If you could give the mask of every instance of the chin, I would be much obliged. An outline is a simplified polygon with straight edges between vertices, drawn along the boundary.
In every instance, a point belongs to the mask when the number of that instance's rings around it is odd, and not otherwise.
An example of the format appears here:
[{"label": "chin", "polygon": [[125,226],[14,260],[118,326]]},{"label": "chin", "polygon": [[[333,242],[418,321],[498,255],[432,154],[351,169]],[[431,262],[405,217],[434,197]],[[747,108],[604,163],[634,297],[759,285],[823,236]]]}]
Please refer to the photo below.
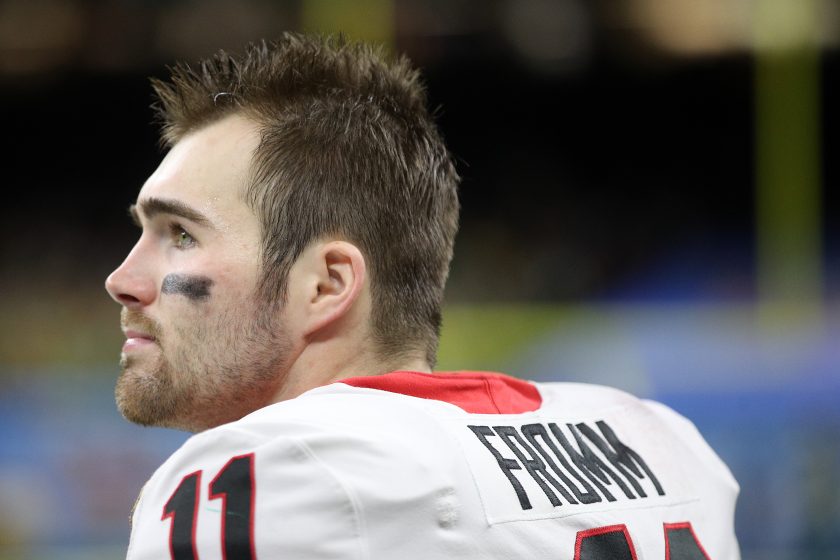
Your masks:
[{"label": "chin", "polygon": [[115,389],[115,397],[117,408],[126,420],[139,425],[180,429],[185,429],[181,416],[185,408],[183,400],[176,395],[169,376],[158,369],[148,370],[139,366],[133,358],[120,361],[123,369],[117,381]]}]

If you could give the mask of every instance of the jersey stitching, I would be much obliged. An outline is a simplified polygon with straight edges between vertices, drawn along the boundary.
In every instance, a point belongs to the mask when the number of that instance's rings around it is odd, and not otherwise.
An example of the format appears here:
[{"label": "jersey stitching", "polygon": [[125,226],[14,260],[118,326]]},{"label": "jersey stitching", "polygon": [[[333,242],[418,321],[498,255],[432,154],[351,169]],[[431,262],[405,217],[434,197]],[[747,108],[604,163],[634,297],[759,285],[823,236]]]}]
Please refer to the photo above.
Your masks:
[{"label": "jersey stitching", "polygon": [[371,556],[368,547],[367,530],[362,507],[358,498],[349,486],[343,482],[336,472],[327,464],[319,459],[317,455],[307,443],[301,439],[289,437],[289,440],[293,442],[314,461],[318,463],[323,469],[331,475],[333,479],[344,492],[353,509],[358,530],[358,539],[357,539],[360,557],[366,560],[370,560]]},{"label": "jersey stitching", "polygon": [[[473,468],[467,458],[467,453],[461,440],[457,437],[452,436],[448,438],[452,443],[460,452],[458,461],[465,470],[473,484],[473,489],[478,500],[482,505],[482,513],[480,517],[489,529],[492,525],[487,514],[487,507],[483,494],[481,493],[478,481],[473,471]],[[448,433],[449,421],[442,420],[438,415],[432,414],[425,408],[419,408],[423,414],[440,428],[443,433]],[[456,493],[460,490],[453,485],[453,489]],[[459,418],[459,423],[463,420]]]},{"label": "jersey stitching", "polygon": [[[658,508],[669,508],[700,501],[702,499],[692,492],[689,496],[670,498],[663,503],[654,503],[642,505],[631,503],[616,509],[616,511]],[[583,512],[565,514],[559,510],[542,514],[535,514],[526,518],[530,520],[536,520],[555,519],[600,513],[606,511],[610,511],[608,504],[604,504],[604,508],[598,508]],[[592,420],[603,416],[608,413],[612,414],[625,409],[629,409],[634,406],[630,403],[617,403],[602,410],[600,414],[581,415],[580,421]],[[471,462],[466,459],[467,455],[460,440],[455,438],[458,446],[462,451],[467,468],[483,507],[485,503],[483,495]],[[491,519],[490,512],[485,508],[483,517],[488,526],[509,523],[517,523],[522,519]],[[539,410],[524,414],[532,414],[537,421],[543,422],[556,419],[554,414],[546,415]],[[433,415],[428,415],[439,424],[445,423]],[[539,383],[534,385],[539,389]],[[516,415],[501,415],[515,417]]]},{"label": "jersey stitching", "polygon": [[611,507],[607,504],[602,507],[597,507],[590,511],[586,511],[571,513],[564,513],[559,510],[542,514],[537,514],[520,519],[501,519],[487,520],[490,525],[495,525],[521,522],[523,519],[528,520],[538,520],[568,518],[591,515],[604,512],[635,510],[643,510],[659,508],[670,508],[682,506],[686,504],[702,501],[700,497],[691,496],[693,497],[679,498],[663,503],[654,503],[643,505],[639,505],[632,503],[617,507]]},{"label": "jersey stitching", "polygon": [[[359,559],[364,560],[371,560],[366,537],[367,531],[359,501],[352,491],[325,462],[321,461],[312,449],[301,439],[289,436],[276,436],[270,440],[264,440],[256,436],[247,429],[232,424],[228,424],[192,436],[165,462],[160,466],[144,486],[143,490],[159,477],[166,466],[177,455],[181,453],[197,453],[189,449],[196,446],[205,446],[204,440],[209,439],[213,433],[218,434],[218,429],[228,433],[233,432],[245,437],[248,442],[241,448],[257,449],[262,445],[284,439],[299,449],[314,461],[318,463],[332,478],[348,499],[355,515],[356,526],[358,527],[358,537]],[[292,422],[300,425],[322,429],[332,424],[313,422]],[[139,520],[140,511],[146,505],[141,492],[135,512]],[[127,557],[132,550],[134,542],[133,535],[137,524],[133,524],[130,536]]]},{"label": "jersey stitching", "polygon": [[495,409],[497,413],[501,414],[501,409],[495,399],[491,383],[490,384],[490,379],[486,378],[482,378],[484,383],[486,392],[489,399]]}]

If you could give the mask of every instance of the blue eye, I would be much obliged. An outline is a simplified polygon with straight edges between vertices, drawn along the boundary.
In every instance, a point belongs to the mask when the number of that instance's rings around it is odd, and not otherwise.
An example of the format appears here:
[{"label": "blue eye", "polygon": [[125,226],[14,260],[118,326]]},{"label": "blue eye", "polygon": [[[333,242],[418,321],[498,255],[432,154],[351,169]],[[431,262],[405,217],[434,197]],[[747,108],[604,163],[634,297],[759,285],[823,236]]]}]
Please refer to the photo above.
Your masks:
[{"label": "blue eye", "polygon": [[170,227],[173,241],[175,246],[180,249],[185,249],[193,247],[196,243],[196,241],[191,234],[178,224],[174,222]]}]

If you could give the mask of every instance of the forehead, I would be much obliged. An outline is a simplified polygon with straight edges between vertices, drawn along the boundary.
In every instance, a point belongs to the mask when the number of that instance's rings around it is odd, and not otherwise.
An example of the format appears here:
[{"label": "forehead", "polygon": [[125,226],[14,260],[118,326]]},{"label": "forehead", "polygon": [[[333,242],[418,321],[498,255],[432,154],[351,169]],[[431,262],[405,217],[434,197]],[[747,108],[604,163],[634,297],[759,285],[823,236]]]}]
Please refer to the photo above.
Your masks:
[{"label": "forehead", "polygon": [[245,206],[240,196],[248,179],[252,156],[259,142],[259,132],[255,123],[239,115],[231,115],[189,134],[175,144],[143,186],[138,197],[138,203],[148,198],[174,199],[196,208],[207,216],[223,218],[233,210]]}]

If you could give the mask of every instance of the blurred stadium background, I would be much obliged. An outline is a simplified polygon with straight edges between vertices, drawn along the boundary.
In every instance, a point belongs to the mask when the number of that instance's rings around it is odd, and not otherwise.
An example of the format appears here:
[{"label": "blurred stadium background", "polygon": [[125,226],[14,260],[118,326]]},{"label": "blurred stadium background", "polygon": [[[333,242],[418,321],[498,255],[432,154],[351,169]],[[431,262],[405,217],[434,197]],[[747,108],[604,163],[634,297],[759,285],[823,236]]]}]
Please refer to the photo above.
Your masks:
[{"label": "blurred stadium background", "polygon": [[840,141],[840,4],[835,0],[193,0],[7,0],[0,2],[0,118],[6,135],[2,153],[5,200],[0,235],[0,559],[115,558],[125,554],[130,506],[144,481],[186,434],[130,426],[115,412],[112,394],[119,348],[118,309],[101,288],[105,275],[119,263],[136,237],[124,211],[161,156],[151,122],[149,76],[165,76],[165,65],[291,30],[342,32],[407,54],[423,69],[438,119],[463,175],[463,215],[447,302],[440,368],[493,369],[537,380],[577,380],[610,384],[665,402],[692,419],[733,469],[743,488],[736,523],[745,560],[840,558],[840,242],[838,190]]}]

